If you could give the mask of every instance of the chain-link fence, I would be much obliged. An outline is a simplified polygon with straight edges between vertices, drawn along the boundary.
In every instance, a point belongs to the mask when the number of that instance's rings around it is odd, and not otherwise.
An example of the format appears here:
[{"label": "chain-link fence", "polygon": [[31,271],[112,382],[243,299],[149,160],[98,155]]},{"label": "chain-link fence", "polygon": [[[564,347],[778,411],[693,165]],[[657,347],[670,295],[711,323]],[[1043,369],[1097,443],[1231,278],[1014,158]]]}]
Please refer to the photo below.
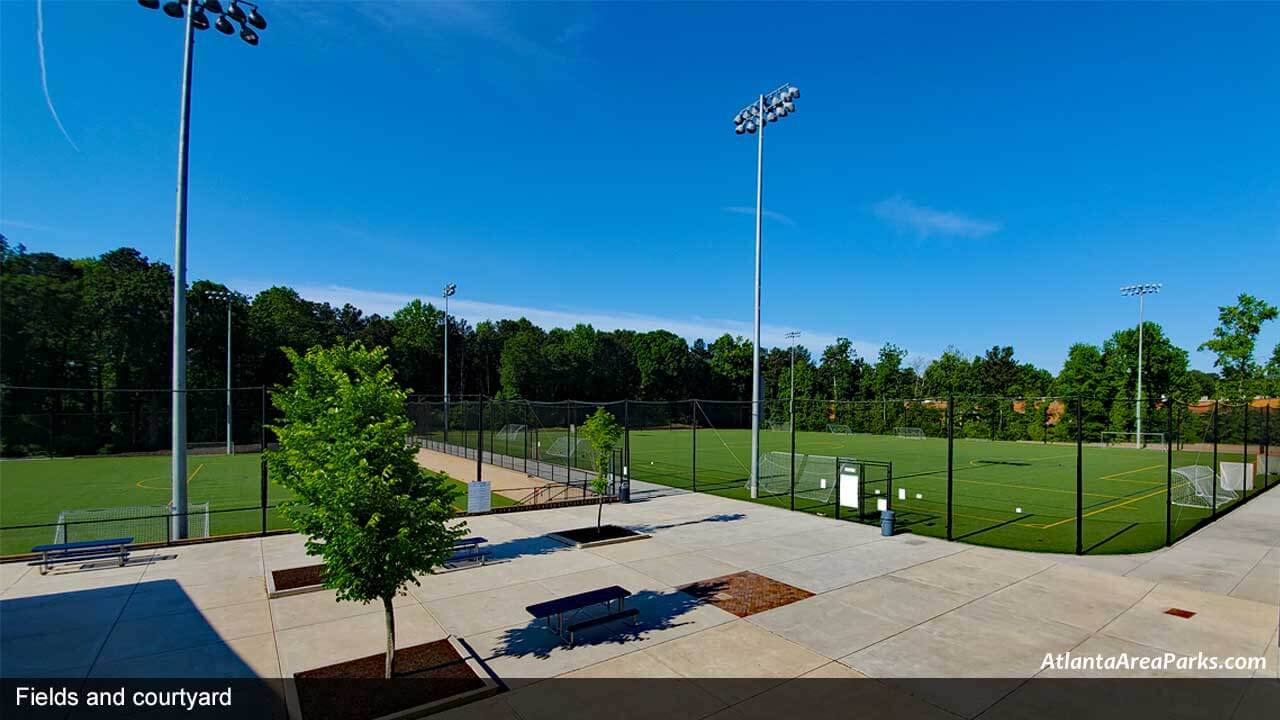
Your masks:
[{"label": "chain-link fence", "polygon": [[[1184,401],[1157,399],[969,396],[899,400],[843,401],[786,398],[761,404],[759,438],[752,438],[752,403],[702,400],[612,402],[412,399],[406,407],[413,426],[409,443],[475,463],[477,479],[492,465],[513,471],[507,487],[494,489],[494,509],[595,501],[592,479],[604,472],[607,502],[657,492],[701,492],[853,521],[880,523],[890,510],[897,531],[1007,548],[1082,554],[1145,552],[1170,544],[1280,482],[1280,400]],[[127,517],[155,515],[169,498],[168,392],[39,391],[5,388],[0,394],[0,434],[5,452],[0,554],[16,554],[55,537],[56,528],[107,520],[84,511],[115,509]],[[207,509],[210,535],[287,529],[276,505],[287,495],[262,457],[272,417],[269,393],[260,388],[232,392],[231,453],[226,452],[226,391],[190,391],[189,500]],[[624,427],[621,442],[597,470],[595,451],[580,428],[600,408]],[[752,482],[753,459],[758,459],[759,474]]]}]

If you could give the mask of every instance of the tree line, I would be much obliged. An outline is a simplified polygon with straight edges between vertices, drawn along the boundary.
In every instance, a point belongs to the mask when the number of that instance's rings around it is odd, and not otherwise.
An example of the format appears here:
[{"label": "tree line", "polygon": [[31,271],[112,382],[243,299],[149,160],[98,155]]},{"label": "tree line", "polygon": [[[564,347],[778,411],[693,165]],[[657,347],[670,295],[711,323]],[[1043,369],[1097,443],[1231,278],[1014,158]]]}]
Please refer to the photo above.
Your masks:
[{"label": "tree line", "polygon": [[[0,383],[8,387],[165,389],[169,388],[173,269],[126,247],[91,258],[65,258],[48,252],[30,252],[0,236]],[[749,400],[752,348],[748,339],[731,335],[689,341],[669,331],[600,330],[589,325],[544,329],[524,318],[471,322],[450,317],[449,365],[451,394],[539,400],[699,399]],[[389,316],[307,300],[290,287],[274,286],[250,297],[205,278],[192,283],[187,292],[188,387],[221,388],[225,384],[226,300],[209,298],[208,291],[230,292],[233,386],[274,387],[288,382],[289,364],[282,347],[304,353],[308,348],[360,341],[371,347],[385,347],[400,384],[427,397],[443,393],[444,318],[442,309],[415,299]],[[972,357],[953,347],[927,362],[888,342],[872,357],[861,357],[847,338],[839,338],[815,357],[805,347],[794,348],[794,397],[839,401],[978,395],[1018,397],[1075,396],[1089,398],[1088,414],[1120,428],[1127,425],[1133,402],[1116,402],[1136,395],[1138,330],[1128,326],[1098,344],[1076,343],[1056,373],[1017,359],[1013,346],[996,346]],[[1280,344],[1263,360],[1255,355],[1256,338],[1264,324],[1276,318],[1276,307],[1244,293],[1219,311],[1220,326],[1207,330],[1204,348],[1217,354],[1216,373],[1191,369],[1187,350],[1172,344],[1158,323],[1146,322],[1143,339],[1144,397],[1236,397],[1280,394]],[[762,367],[766,398],[786,398],[792,394],[791,348],[775,347],[763,350]],[[39,396],[6,394],[4,413],[39,412]],[[78,404],[108,403],[104,396],[88,396]]]}]

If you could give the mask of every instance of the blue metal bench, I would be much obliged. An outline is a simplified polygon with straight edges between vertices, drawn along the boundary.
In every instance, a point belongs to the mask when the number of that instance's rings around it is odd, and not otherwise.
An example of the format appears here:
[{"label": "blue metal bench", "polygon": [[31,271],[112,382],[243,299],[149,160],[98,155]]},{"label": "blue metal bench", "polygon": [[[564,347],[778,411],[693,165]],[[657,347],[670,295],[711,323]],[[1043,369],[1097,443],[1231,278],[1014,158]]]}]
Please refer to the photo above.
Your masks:
[{"label": "blue metal bench", "polygon": [[[545,619],[550,629],[572,647],[574,643],[574,634],[579,631],[619,619],[630,619],[634,622],[640,611],[633,609],[624,609],[624,599],[632,595],[629,591],[617,585],[537,603],[526,607],[526,611],[538,619]],[[565,626],[565,615],[572,616],[592,606],[602,604],[606,606],[607,614]],[[613,608],[613,602],[617,602],[617,610]]]},{"label": "blue metal bench", "polygon": [[128,547],[135,539],[131,537],[117,538],[39,545],[32,548],[32,553],[41,553],[41,559],[27,564],[40,566],[40,574],[46,574],[53,565],[107,558],[118,558],[120,567],[124,565],[128,557]]},{"label": "blue metal bench", "polygon": [[455,563],[470,561],[483,565],[491,552],[480,547],[488,541],[485,537],[473,536],[454,541],[453,546],[453,553],[445,566],[451,566]]}]

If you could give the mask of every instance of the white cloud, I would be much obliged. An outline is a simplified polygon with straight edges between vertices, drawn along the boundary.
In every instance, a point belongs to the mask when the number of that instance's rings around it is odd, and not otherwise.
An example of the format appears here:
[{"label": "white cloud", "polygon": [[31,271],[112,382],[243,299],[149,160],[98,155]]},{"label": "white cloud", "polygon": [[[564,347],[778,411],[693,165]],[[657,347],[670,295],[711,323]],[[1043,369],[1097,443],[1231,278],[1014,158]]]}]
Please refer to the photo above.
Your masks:
[{"label": "white cloud", "polygon": [[916,204],[897,195],[874,204],[873,209],[876,215],[902,230],[914,232],[920,237],[939,236],[954,236],[972,238],[981,238],[999,231],[1002,227],[1000,223],[970,217],[957,213],[939,210]]},{"label": "white cloud", "polygon": [[[762,210],[762,216],[789,226],[795,226],[795,221],[782,213],[766,209]],[[722,207],[723,211],[736,214],[750,215],[754,216],[756,211],[755,207],[739,206]]]},{"label": "white cloud", "polygon": [[[556,327],[568,328],[580,323],[589,324],[599,330],[627,329],[641,331],[665,329],[691,341],[700,337],[709,343],[725,333],[750,338],[752,331],[751,322],[706,318],[695,316],[679,318],[603,310],[557,309],[529,307],[456,298],[450,300],[450,313],[463,318],[472,324],[484,320],[515,319],[523,317],[545,329]],[[442,298],[353,288],[339,285],[302,285],[293,287],[304,299],[338,306],[349,303],[364,311],[389,316],[417,297],[441,307]],[[835,341],[836,335],[829,332],[801,328],[801,343],[817,358],[825,347]],[[787,347],[786,333],[797,328],[763,324],[761,330],[763,347]],[[874,360],[881,343],[863,340],[852,340],[853,347],[861,357]],[[252,295],[269,287],[261,283],[232,283],[242,292]]]}]

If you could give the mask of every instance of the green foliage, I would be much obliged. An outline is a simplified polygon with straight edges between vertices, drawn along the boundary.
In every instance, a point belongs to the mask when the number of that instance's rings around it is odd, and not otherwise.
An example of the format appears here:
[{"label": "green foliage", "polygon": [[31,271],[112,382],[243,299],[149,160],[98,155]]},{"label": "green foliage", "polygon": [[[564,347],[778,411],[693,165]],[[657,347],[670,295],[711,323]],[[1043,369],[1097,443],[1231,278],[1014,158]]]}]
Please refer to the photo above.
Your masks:
[{"label": "green foliage", "polygon": [[1225,379],[1233,384],[1232,391],[1235,398],[1249,397],[1252,387],[1251,381],[1258,377],[1259,370],[1253,358],[1257,337],[1265,323],[1276,318],[1278,311],[1276,307],[1249,294],[1243,293],[1238,296],[1236,304],[1219,307],[1219,324],[1213,331],[1213,337],[1199,346],[1200,350],[1210,350],[1216,354],[1215,366],[1221,368]]},{"label": "green foliage", "polygon": [[390,600],[408,583],[418,584],[417,573],[430,573],[450,557],[453,541],[465,533],[465,528],[449,527],[454,490],[442,479],[419,466],[405,438],[412,428],[405,411],[406,392],[396,384],[384,348],[366,349],[359,343],[327,349],[314,347],[304,355],[285,350],[292,367],[291,383],[272,396],[283,418],[274,428],[281,449],[269,453],[269,460],[280,469],[278,481],[295,495],[282,510],[295,529],[307,536],[306,553],[324,558],[325,586],[336,590],[338,599],[367,603],[381,598],[390,613]]},{"label": "green foliage", "polygon": [[[604,496],[608,488],[608,469],[612,452],[623,436],[623,428],[612,414],[602,407],[598,407],[578,429],[579,434],[586,437],[593,450],[595,474],[591,481],[592,489],[600,499],[600,509],[602,510]],[[600,515],[598,511],[598,527],[600,523]]]}]

